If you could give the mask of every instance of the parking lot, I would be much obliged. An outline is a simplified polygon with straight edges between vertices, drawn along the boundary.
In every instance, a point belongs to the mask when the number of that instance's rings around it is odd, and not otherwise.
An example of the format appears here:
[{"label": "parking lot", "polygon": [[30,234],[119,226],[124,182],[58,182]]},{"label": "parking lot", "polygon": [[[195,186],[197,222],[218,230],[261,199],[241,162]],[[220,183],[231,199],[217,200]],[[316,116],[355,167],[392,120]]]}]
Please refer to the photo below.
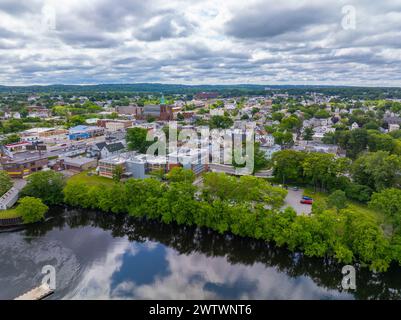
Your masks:
[{"label": "parking lot", "polygon": [[301,204],[300,201],[302,198],[304,190],[300,189],[296,191],[290,188],[289,187],[287,196],[285,200],[285,204],[284,204],[283,208],[290,206],[296,211],[298,215],[304,214],[308,214],[308,216],[311,212],[312,206],[307,204]]}]

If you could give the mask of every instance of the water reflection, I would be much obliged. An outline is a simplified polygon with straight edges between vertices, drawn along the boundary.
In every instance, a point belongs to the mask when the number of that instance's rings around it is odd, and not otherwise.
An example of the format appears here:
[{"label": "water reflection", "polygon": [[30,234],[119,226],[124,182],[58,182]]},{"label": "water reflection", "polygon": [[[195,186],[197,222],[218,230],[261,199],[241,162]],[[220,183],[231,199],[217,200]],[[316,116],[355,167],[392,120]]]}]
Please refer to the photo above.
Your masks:
[{"label": "water reflection", "polygon": [[60,212],[54,212],[54,218],[46,223],[32,226],[22,231],[0,234],[0,299],[10,299],[40,283],[42,276],[40,272],[43,265],[53,264],[57,271],[57,292],[50,298],[79,299],[297,299],[379,299],[391,299],[400,298],[401,281],[397,278],[401,270],[395,267],[385,274],[376,275],[364,270],[357,272],[357,291],[352,293],[341,292],[341,267],[329,260],[306,258],[302,255],[273,247],[263,242],[223,235],[204,229],[162,224],[152,221],[140,221],[124,216],[97,214],[93,212],[60,209]]}]

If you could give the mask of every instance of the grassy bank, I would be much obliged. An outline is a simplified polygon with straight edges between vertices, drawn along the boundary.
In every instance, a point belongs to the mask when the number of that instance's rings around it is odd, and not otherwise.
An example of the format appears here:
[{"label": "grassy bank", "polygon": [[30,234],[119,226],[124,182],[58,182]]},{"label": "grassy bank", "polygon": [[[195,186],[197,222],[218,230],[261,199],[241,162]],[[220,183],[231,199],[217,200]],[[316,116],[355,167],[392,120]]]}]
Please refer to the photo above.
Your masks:
[{"label": "grassy bank", "polygon": [[[371,209],[365,204],[359,203],[355,201],[349,200],[347,200],[347,208],[352,209],[362,213],[372,215],[376,217],[381,220],[382,219],[382,215],[376,211],[372,209]],[[311,197],[315,200],[323,200],[327,201],[327,199],[329,195],[328,193],[320,192],[316,192],[312,189],[308,188],[304,190],[304,195],[307,196]]]},{"label": "grassy bank", "polygon": [[11,208],[13,209],[4,210],[0,211],[0,219],[6,219],[17,218],[21,217],[20,213],[19,215],[15,208]]},{"label": "grassy bank", "polygon": [[113,179],[108,178],[99,176],[94,173],[92,174],[94,175],[87,175],[92,171],[84,171],[80,173],[73,176],[69,178],[67,183],[84,183],[89,186],[102,185],[110,185],[114,184],[114,183]]}]

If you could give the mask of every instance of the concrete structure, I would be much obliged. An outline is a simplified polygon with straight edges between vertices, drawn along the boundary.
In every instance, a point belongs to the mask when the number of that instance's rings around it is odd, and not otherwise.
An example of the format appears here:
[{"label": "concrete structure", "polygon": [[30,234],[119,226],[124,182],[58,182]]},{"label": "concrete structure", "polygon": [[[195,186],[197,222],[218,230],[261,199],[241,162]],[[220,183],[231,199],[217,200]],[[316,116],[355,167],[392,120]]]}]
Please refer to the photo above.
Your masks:
[{"label": "concrete structure", "polygon": [[50,286],[46,283],[44,283],[37,287],[18,297],[13,300],[41,300],[55,292],[54,291],[54,290],[50,288]]},{"label": "concrete structure", "polygon": [[95,168],[97,167],[97,159],[93,158],[81,157],[64,157],[60,159],[59,158],[58,163],[60,167],[61,168],[65,170],[70,170],[76,172],[80,172]]},{"label": "concrete structure", "polygon": [[19,193],[22,188],[27,184],[26,180],[22,179],[18,180],[14,180],[14,186],[9,189],[4,195],[0,197],[0,210],[6,210],[12,207],[18,201],[19,197]]},{"label": "concrete structure", "polygon": [[12,187],[2,196],[0,198],[0,210],[6,210],[12,207],[17,201],[19,197],[19,190],[13,187]]}]

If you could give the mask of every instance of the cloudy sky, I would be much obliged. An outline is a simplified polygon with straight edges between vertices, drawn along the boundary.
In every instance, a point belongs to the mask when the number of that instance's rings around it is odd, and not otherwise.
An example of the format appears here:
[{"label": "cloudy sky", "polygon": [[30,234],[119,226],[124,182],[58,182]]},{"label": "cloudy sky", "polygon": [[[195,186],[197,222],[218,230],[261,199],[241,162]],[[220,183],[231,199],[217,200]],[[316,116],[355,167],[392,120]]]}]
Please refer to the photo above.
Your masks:
[{"label": "cloudy sky", "polygon": [[68,84],[119,83],[152,82],[194,84],[227,84],[244,83],[267,84],[329,84],[401,86],[401,0],[384,0],[380,1],[362,0],[287,0],[283,1],[263,0],[147,0],[29,0],[25,1],[9,0],[0,0],[0,84],[9,85],[63,83]]}]

